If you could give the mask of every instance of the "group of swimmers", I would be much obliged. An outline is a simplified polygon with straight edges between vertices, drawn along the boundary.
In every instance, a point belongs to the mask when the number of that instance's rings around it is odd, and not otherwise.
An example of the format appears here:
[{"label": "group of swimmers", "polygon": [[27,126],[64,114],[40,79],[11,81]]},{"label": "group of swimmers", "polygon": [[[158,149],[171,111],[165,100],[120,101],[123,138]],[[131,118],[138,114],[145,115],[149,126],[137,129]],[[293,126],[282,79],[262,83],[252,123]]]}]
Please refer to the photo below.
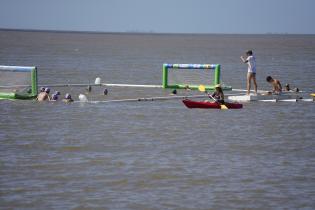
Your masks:
[{"label": "group of swimmers", "polygon": [[[42,87],[40,88],[40,92],[37,96],[37,101],[58,101],[60,95],[61,95],[59,91],[55,91],[54,93],[50,95],[50,89],[46,87]],[[67,103],[72,102],[74,101],[69,93],[66,93],[62,101]],[[91,92],[92,91],[92,87],[89,85],[88,85],[85,90],[86,90],[87,94]],[[107,88],[105,88],[102,93],[104,95],[108,95],[108,91]],[[81,93],[80,95],[82,95]]]},{"label": "group of swimmers", "polygon": [[[52,95],[48,95],[50,94],[50,89],[46,87],[41,87],[40,90],[40,92],[37,97],[37,101],[57,101],[60,95],[61,95],[59,91],[55,91]],[[62,100],[62,101],[67,103],[72,102],[73,102],[73,100],[70,94],[68,93],[67,92]]]}]

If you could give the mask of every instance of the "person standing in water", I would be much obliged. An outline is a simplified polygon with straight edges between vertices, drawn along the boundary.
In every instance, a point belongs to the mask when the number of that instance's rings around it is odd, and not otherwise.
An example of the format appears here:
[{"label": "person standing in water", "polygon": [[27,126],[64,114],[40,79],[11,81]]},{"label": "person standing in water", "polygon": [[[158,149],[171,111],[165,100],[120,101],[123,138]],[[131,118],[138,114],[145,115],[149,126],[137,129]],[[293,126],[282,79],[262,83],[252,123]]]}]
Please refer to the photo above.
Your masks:
[{"label": "person standing in water", "polygon": [[45,88],[44,91],[39,93],[37,97],[37,101],[47,101],[51,100],[50,95],[49,97],[50,90],[49,88]]},{"label": "person standing in water", "polygon": [[66,103],[70,103],[74,101],[69,93],[66,93],[66,94],[63,100],[62,101]]},{"label": "person standing in water", "polygon": [[246,52],[247,57],[246,59],[242,56],[240,57],[243,63],[247,63],[248,67],[247,78],[247,95],[251,94],[250,93],[251,86],[251,82],[253,79],[254,87],[255,94],[257,94],[257,90],[256,73],[256,60],[253,54],[252,50],[250,50]]},{"label": "person standing in water", "polygon": [[57,101],[58,99],[59,94],[60,96],[60,92],[59,91],[55,91],[53,95],[52,93],[51,100],[52,101]]}]

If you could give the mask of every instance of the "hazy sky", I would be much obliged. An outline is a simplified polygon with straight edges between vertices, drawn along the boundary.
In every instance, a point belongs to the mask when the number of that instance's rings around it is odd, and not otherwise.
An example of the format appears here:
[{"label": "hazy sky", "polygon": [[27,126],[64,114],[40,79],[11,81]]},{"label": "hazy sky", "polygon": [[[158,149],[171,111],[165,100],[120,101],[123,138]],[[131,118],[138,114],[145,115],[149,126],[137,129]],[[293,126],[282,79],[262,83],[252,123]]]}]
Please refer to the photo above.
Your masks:
[{"label": "hazy sky", "polygon": [[302,33],[315,34],[315,26],[314,22],[315,18],[315,0],[0,0],[0,28],[25,29],[64,30],[119,32],[131,31],[148,32],[173,33]]}]

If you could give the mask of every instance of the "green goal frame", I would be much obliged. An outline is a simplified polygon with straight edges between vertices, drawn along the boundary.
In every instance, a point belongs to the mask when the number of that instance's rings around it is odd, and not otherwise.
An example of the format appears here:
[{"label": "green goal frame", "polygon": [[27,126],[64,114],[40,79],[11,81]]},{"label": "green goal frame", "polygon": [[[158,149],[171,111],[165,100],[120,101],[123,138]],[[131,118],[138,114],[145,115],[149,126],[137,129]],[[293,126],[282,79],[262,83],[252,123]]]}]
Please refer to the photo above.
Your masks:
[{"label": "green goal frame", "polygon": [[[183,89],[187,88],[197,90],[200,85],[204,85],[207,91],[208,90],[214,90],[216,85],[221,83],[220,79],[221,73],[221,65],[219,64],[163,64],[162,73],[162,86],[163,88],[176,89]],[[192,70],[197,69],[214,70],[214,78],[212,82],[212,84],[169,84],[168,77],[168,72],[173,69],[188,69]],[[232,86],[222,86],[223,91],[224,90],[232,90]]]},{"label": "green goal frame", "polygon": [[[6,71],[14,73],[15,72],[29,72],[30,80],[31,78],[31,84],[28,86],[24,85],[19,87],[27,87],[31,86],[31,88],[29,92],[28,93],[8,92],[0,92],[0,99],[13,99],[11,100],[17,99],[21,99],[25,100],[32,99],[36,98],[38,93],[38,84],[37,71],[37,67],[19,66],[1,66],[0,64],[0,71]],[[1,87],[1,83],[0,85]]]}]

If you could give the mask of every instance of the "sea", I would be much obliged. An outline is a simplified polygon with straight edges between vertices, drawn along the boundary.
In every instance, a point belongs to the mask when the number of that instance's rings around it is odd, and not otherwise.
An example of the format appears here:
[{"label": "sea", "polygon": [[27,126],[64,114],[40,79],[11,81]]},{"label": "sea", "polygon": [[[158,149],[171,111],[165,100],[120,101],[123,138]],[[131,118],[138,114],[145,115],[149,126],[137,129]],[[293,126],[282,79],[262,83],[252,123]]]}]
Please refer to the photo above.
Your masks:
[{"label": "sea", "polygon": [[[247,66],[239,58],[248,50],[253,50],[257,64],[257,81],[259,90],[271,90],[270,85],[264,80],[269,74],[284,84],[289,83],[292,88],[298,87],[303,98],[312,98],[309,94],[315,92],[315,35],[266,34],[262,35],[204,34],[152,34],[130,33],[95,33],[0,30],[0,65],[37,66],[39,84],[61,92],[61,98],[69,92],[76,102],[67,104],[60,101],[42,103],[26,100],[0,100],[0,209],[69,209],[150,210],[173,209],[179,210],[240,209],[315,209],[315,103],[303,101],[293,102],[246,102],[241,110],[187,109],[180,99],[145,101],[111,101],[149,97],[170,97],[171,90],[159,88],[92,86],[92,92],[87,92],[86,86],[53,86],[57,84],[93,84],[97,77],[101,78],[102,83],[119,84],[162,85],[162,63],[220,64],[222,82],[236,89],[246,89]],[[193,90],[189,91],[179,90],[177,95],[204,94]],[[87,95],[88,103],[77,102],[79,93]],[[103,94],[104,88],[108,89],[108,95]],[[232,90],[224,94],[234,94]]]}]

